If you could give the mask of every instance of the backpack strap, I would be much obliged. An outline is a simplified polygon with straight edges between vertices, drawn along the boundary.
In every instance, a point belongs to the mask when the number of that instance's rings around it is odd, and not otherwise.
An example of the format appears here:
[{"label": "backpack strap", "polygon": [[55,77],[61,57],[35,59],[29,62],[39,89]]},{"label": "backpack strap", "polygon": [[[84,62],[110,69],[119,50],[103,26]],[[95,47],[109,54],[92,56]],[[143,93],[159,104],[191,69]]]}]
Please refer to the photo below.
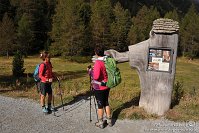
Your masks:
[{"label": "backpack strap", "polygon": [[96,80],[93,79],[91,82],[92,83],[97,84],[101,86],[106,86],[106,83],[108,83],[103,81],[101,82],[100,82]]}]

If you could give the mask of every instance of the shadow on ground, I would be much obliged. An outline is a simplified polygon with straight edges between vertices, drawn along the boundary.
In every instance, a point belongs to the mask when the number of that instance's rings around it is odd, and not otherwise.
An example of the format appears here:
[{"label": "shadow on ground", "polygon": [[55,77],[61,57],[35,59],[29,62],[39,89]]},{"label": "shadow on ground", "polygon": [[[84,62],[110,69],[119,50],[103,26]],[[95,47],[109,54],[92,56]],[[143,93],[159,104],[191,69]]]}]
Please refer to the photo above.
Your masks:
[{"label": "shadow on ground", "polygon": [[[66,112],[63,113],[66,113],[72,111],[77,108],[78,108],[78,106],[82,103],[79,101],[86,100],[90,100],[90,95],[93,98],[94,94],[93,96],[93,92],[89,91],[85,92],[87,93],[76,95],[78,96],[75,96],[73,100],[67,103],[62,104],[64,105],[60,105],[56,107],[55,108],[55,112],[59,110],[57,109],[64,108],[62,109]],[[138,106],[139,104],[140,95],[127,102],[123,104],[112,113],[112,121],[113,125],[115,124],[119,116],[122,111],[123,110],[127,108],[129,108],[133,106]],[[90,102],[96,104],[94,105],[96,110],[97,111],[97,106],[96,108],[97,104],[96,101],[92,101],[95,99],[91,99],[93,100]],[[67,107],[68,105],[72,105],[70,107],[66,109],[66,105]],[[96,115],[97,113],[96,111]],[[57,117],[59,117],[58,115]]]},{"label": "shadow on ground", "polygon": [[127,108],[129,108],[133,106],[138,106],[139,104],[140,95],[136,97],[135,97],[131,100],[123,104],[118,108],[115,110],[114,111],[112,115],[112,117],[113,121],[112,119],[113,125],[114,125],[117,120],[119,116],[122,111],[123,110]]},{"label": "shadow on ground", "polygon": [[[73,97],[73,100],[69,102],[65,103],[62,104],[62,102],[60,102],[61,104],[57,106],[55,107],[54,108],[54,115],[58,117],[62,116],[60,114],[58,115],[55,113],[58,112],[58,109],[63,109],[64,113],[62,113],[62,115],[66,113],[68,113],[74,110],[79,107],[82,103],[82,101],[86,101],[90,100],[91,97],[93,97],[93,93],[92,91],[88,91],[82,94],[79,94]],[[60,99],[61,101],[61,96]]]},{"label": "shadow on ground", "polygon": [[55,110],[59,110],[57,109],[62,108],[69,105],[72,105],[82,100],[89,100],[91,95],[94,94],[90,91],[88,91],[82,94],[76,95],[77,96],[73,97],[73,100],[69,102],[65,103],[64,102],[62,106],[62,104],[56,107],[55,106]]}]

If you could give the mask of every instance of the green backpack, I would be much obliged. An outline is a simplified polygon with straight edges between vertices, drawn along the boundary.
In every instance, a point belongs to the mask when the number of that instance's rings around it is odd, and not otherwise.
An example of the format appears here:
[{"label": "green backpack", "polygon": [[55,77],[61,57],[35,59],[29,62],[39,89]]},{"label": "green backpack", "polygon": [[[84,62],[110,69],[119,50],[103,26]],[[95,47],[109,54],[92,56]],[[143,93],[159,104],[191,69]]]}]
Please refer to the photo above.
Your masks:
[{"label": "green backpack", "polygon": [[110,57],[106,57],[104,61],[105,63],[106,70],[108,75],[108,80],[106,84],[107,87],[112,88],[116,86],[121,83],[121,77],[119,68],[117,67],[115,59]]}]

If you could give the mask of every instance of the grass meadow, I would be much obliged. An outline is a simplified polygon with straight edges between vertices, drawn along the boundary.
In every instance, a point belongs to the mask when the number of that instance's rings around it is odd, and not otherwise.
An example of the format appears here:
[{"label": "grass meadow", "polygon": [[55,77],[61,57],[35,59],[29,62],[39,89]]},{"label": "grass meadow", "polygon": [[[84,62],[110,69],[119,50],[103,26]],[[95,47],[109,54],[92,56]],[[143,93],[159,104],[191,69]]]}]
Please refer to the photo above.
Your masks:
[{"label": "grass meadow", "polygon": [[[187,59],[183,58],[178,58],[177,61],[176,73],[175,84],[173,91],[172,102],[171,109],[166,113],[164,117],[171,120],[178,121],[185,121],[190,120],[199,121],[199,60],[188,61]],[[110,103],[112,110],[113,118],[125,119],[123,118],[134,119],[155,119],[159,117],[153,114],[149,115],[143,109],[138,107],[139,102],[140,88],[139,78],[137,73],[135,69],[130,69],[129,63],[117,64],[120,69],[122,77],[122,83],[115,88],[111,89],[110,96]],[[61,88],[63,91],[63,100],[65,105],[76,101],[80,98],[88,98],[90,93],[90,88],[89,77],[86,70],[87,66],[92,63],[80,63],[72,62],[62,58],[52,58],[51,61],[53,65],[53,70],[56,74],[61,80]],[[12,77],[12,58],[0,57],[0,95],[10,96],[16,98],[28,98],[36,100],[39,104],[39,94],[37,93],[32,74],[36,65],[42,61],[38,57],[32,56],[24,59],[24,64],[25,72],[24,76],[18,79]],[[55,103],[58,107],[61,103],[60,99],[58,95],[58,83],[54,81],[53,86],[53,90],[55,97]]]}]

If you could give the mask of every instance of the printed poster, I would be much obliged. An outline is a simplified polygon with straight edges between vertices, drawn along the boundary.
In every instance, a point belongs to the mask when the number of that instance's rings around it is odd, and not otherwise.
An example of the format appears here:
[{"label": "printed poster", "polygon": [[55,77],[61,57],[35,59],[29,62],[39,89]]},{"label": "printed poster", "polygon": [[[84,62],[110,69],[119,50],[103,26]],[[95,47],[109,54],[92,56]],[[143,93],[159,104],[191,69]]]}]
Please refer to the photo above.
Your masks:
[{"label": "printed poster", "polygon": [[148,66],[147,68],[148,70],[161,71],[169,72],[170,71],[171,63],[172,63],[171,60],[171,49],[159,48],[160,49],[156,48],[149,48],[148,62]]}]

